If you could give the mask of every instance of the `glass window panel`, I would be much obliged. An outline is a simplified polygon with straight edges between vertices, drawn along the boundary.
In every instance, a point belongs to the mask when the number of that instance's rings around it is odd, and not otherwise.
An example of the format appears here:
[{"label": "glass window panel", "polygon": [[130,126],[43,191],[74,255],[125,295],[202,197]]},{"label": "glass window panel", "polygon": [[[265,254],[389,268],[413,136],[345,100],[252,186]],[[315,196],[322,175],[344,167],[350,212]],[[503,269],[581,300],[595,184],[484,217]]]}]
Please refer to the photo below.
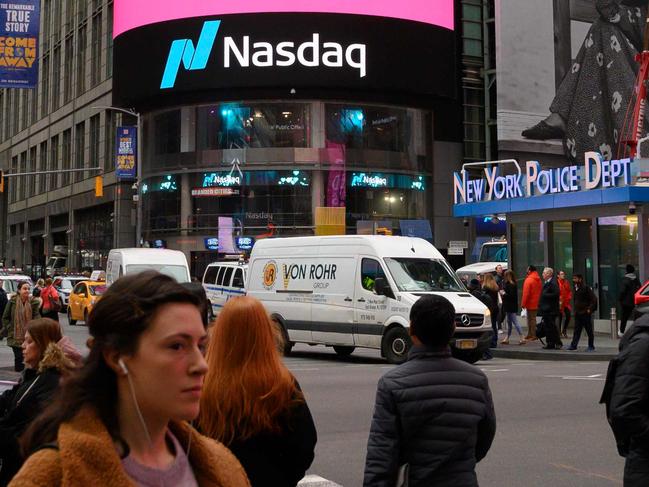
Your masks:
[{"label": "glass window panel", "polygon": [[[610,309],[619,306],[618,299],[622,278],[624,277],[626,264],[631,264],[637,269],[639,265],[638,247],[638,215],[623,215],[612,217],[604,217],[598,218],[599,273],[599,282],[600,302],[599,307],[600,317],[606,319],[610,318]],[[622,312],[619,307],[617,311],[619,317]]]}]

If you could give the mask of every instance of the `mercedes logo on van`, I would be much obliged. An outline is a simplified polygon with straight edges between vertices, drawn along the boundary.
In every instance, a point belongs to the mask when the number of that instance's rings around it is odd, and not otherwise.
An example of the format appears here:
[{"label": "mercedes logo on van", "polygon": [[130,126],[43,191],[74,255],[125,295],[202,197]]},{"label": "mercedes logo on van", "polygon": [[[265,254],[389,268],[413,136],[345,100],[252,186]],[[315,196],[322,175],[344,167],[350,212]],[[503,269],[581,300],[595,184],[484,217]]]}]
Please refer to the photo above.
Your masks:
[{"label": "mercedes logo on van", "polygon": [[467,314],[463,314],[461,317],[461,322],[463,326],[467,327],[471,325],[471,319]]}]

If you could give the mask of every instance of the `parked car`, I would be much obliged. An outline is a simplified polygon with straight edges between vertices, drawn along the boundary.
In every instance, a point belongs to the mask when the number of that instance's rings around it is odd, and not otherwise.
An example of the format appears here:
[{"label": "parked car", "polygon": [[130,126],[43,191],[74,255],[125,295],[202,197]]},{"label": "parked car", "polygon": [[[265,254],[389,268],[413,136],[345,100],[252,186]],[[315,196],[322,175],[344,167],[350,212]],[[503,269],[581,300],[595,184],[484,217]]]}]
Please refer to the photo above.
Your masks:
[{"label": "parked car", "polygon": [[88,317],[91,312],[93,307],[107,289],[105,281],[92,281],[86,280],[80,282],[75,285],[69,297],[69,303],[67,312],[69,324],[74,326],[80,319],[87,323]]},{"label": "parked car", "polygon": [[33,283],[30,277],[25,275],[17,274],[4,274],[0,275],[0,279],[2,282],[2,286],[7,294],[8,299],[11,299],[17,291],[17,286],[20,281],[27,281],[33,289]]},{"label": "parked car", "polygon": [[247,264],[229,261],[210,263],[205,271],[202,282],[204,288],[212,311],[212,316],[216,317],[223,306],[230,298],[241,295],[245,295],[245,285],[248,267]]},{"label": "parked car", "polygon": [[60,297],[61,307],[61,312],[66,312],[67,310],[70,295],[72,291],[76,284],[82,281],[87,280],[87,277],[79,275],[69,275],[67,276],[62,275],[53,277],[53,281],[62,280],[57,290]]},{"label": "parked car", "polygon": [[648,312],[649,312],[649,279],[635,292],[634,299],[635,307],[632,314],[631,319],[634,320],[638,317]]}]

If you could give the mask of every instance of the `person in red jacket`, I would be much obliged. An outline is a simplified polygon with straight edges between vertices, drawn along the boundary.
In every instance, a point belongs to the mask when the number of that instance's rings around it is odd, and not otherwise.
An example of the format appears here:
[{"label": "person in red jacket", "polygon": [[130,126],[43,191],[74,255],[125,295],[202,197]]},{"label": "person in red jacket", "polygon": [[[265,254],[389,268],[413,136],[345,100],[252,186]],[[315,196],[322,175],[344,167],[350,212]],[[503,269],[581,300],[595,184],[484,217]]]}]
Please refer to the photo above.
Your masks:
[{"label": "person in red jacket", "polygon": [[527,271],[527,276],[524,282],[523,289],[523,294],[521,303],[521,307],[526,310],[527,318],[528,333],[525,339],[528,340],[536,340],[536,317],[542,289],[542,285],[540,277],[535,266],[529,265]]},{"label": "person in red jacket", "polygon": [[571,305],[572,293],[570,284],[567,280],[565,271],[561,270],[558,275],[558,282],[560,290],[560,313],[561,331],[561,335],[563,338],[567,338],[567,329],[569,325],[571,317]]}]

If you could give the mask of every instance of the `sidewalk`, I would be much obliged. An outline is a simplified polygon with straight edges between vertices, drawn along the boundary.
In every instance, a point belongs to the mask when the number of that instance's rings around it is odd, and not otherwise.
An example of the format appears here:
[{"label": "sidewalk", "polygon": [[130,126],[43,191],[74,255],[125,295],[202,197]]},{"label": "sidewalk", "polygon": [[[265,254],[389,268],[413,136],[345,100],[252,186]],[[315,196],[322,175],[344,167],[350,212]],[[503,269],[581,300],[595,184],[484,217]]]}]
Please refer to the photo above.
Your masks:
[{"label": "sidewalk", "polygon": [[[580,343],[576,351],[566,350],[570,345],[574,329],[568,328],[568,338],[562,338],[563,345],[563,349],[559,350],[544,350],[539,340],[529,342],[524,345],[518,345],[518,335],[514,332],[510,338],[510,345],[502,345],[499,343],[497,348],[491,350],[494,357],[504,358],[534,360],[575,361],[609,361],[617,355],[619,343],[620,339],[612,339],[610,334],[603,334],[595,333],[595,338],[594,342],[595,348],[595,352],[585,352],[588,342],[586,332],[582,332]],[[499,342],[506,336],[502,334],[499,337]],[[526,331],[526,327],[522,326],[523,330]]]}]

